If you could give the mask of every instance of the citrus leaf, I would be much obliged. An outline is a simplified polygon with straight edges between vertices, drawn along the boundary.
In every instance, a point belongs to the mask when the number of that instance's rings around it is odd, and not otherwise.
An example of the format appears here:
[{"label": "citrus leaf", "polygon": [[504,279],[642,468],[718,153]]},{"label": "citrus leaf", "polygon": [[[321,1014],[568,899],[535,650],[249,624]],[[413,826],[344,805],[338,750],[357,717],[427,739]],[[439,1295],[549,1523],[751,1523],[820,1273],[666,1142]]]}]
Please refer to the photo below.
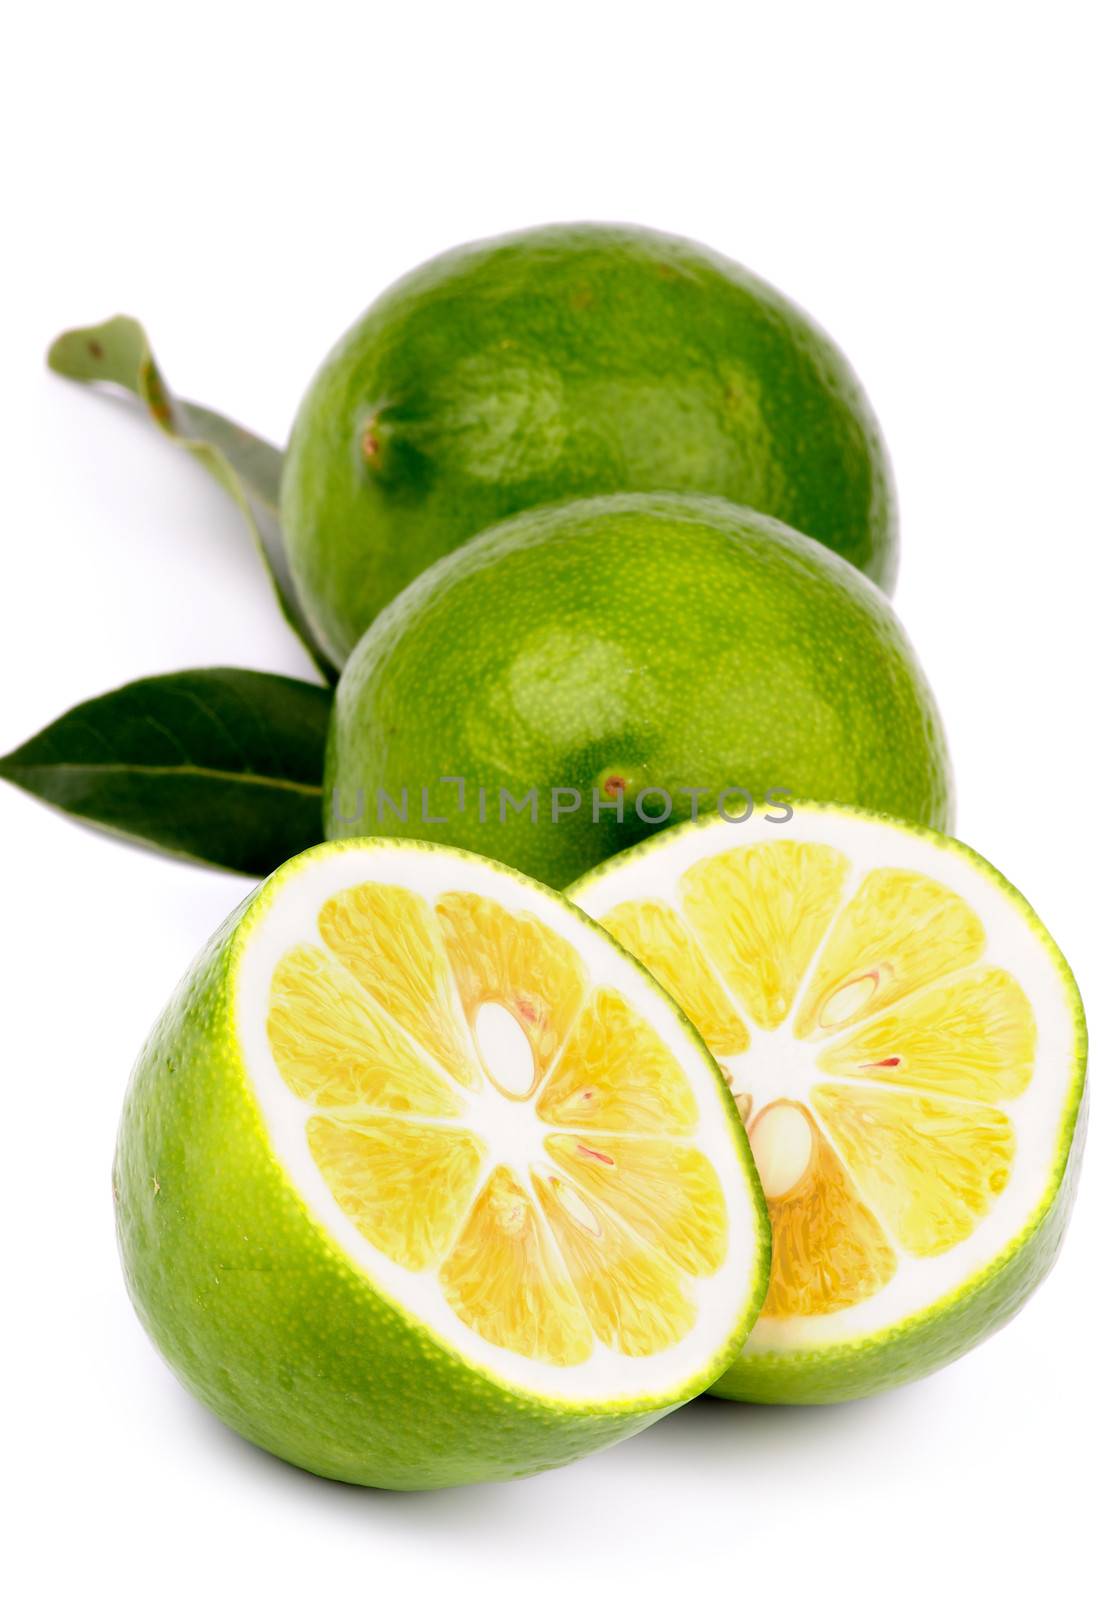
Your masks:
[{"label": "citrus leaf", "polygon": [[139,680],[73,708],[0,761],[0,777],[73,816],[112,833],[194,861],[261,876],[322,838],[322,774],[332,692],[312,683],[238,668],[192,670]]},{"label": "citrus leaf", "polygon": [[268,570],[281,610],[327,682],[333,682],[337,674],[320,649],[299,600],[282,543],[277,506],[283,455],[270,444],[213,411],[177,398],[164,383],[142,324],[128,316],[116,316],[101,324],[64,332],[51,345],[47,358],[49,367],[60,375],[82,383],[102,383],[122,388],[141,400],[159,429],[193,455],[240,507]]}]

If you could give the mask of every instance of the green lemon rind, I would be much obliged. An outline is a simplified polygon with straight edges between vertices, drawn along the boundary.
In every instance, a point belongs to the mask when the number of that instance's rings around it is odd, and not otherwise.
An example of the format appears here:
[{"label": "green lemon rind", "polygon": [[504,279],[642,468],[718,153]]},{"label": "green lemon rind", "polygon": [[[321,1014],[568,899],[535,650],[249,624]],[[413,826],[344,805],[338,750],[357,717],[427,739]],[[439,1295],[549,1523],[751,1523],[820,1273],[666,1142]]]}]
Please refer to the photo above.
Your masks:
[{"label": "green lemon rind", "polygon": [[[745,786],[759,805],[770,786],[804,798],[857,804],[942,828],[951,824],[952,784],[942,721],[910,641],[883,594],[841,557],[758,512],[707,496],[613,495],[524,513],[484,532],[428,570],[375,621],[346,665],[336,696],[326,755],[324,826],[327,838],[372,833],[442,841],[498,859],[558,888],[659,828],[638,818],[633,801],[641,789],[660,787],[678,797],[675,817],[690,815],[689,789],[702,789],[701,809],[711,809],[726,786]],[[592,794],[614,772],[631,787],[622,822],[604,809],[594,821]],[[502,787],[518,800],[535,791],[539,814],[497,810]],[[580,795],[580,810],[556,820],[551,800],[563,789]],[[448,780],[465,784],[463,802]]]},{"label": "green lemon rind", "polygon": [[[319,1476],[392,1489],[423,1489],[530,1475],[569,1462],[639,1431],[708,1387],[736,1353],[760,1311],[767,1284],[770,1242],[759,1178],[722,1077],[710,1060],[755,1215],[757,1242],[753,1281],[742,1288],[739,1316],[730,1337],[672,1391],[597,1402],[528,1393],[452,1348],[370,1280],[315,1218],[276,1155],[238,1044],[234,1014],[238,965],[278,888],[324,855],[363,846],[360,840],[316,846],[277,870],[217,930],[181,983],[139,1057],[124,1103],[113,1173],[118,1238],[127,1286],[142,1324],[184,1386],[239,1434],[264,1449]],[[394,842],[385,847],[463,855],[424,843]],[[707,1054],[690,1023],[671,1005],[699,1052]],[[664,998],[655,982],[625,954],[641,981]],[[603,931],[578,911],[579,919],[602,939]]]},{"label": "green lemon rind", "polygon": [[[984,857],[960,841],[923,826],[861,808],[813,802],[796,809],[856,815],[918,837],[966,859],[1011,902],[1040,941],[1059,979],[1073,1031],[1073,1058],[1048,1183],[1023,1225],[994,1259],[951,1292],[878,1333],[820,1348],[792,1351],[756,1350],[747,1342],[737,1357],[709,1390],[719,1398],[762,1404],[801,1405],[833,1403],[865,1397],[931,1374],[972,1349],[1010,1320],[1041,1283],[1055,1262],[1066,1231],[1079,1178],[1088,1121],[1087,1027],[1081,994],[1065,957],[1025,896]],[[586,889],[608,878],[620,858],[589,871],[566,890],[577,904]],[[672,847],[672,835],[649,839],[624,853],[624,861]],[[688,832],[719,824],[714,816],[685,825]]]},{"label": "green lemon rind", "polygon": [[466,245],[426,263],[388,289],[330,351],[301,403],[285,457],[280,510],[285,546],[300,597],[329,655],[340,666],[377,613],[426,567],[488,525],[530,507],[605,493],[666,490],[717,495],[777,517],[840,553],[890,593],[898,555],[894,483],[879,426],[856,375],[830,338],[794,304],[731,260],[690,241],[643,228],[583,224],[550,226]]}]

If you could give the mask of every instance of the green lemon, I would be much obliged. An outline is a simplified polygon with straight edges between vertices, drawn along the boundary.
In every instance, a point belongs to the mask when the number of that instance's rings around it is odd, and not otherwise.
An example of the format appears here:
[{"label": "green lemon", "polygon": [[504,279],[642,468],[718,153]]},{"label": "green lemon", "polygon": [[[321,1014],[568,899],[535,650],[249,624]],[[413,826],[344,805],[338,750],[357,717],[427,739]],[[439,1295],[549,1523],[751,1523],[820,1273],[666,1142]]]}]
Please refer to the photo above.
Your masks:
[{"label": "green lemon", "polygon": [[304,398],[290,440],[283,473],[281,517],[291,567],[306,610],[332,658],[341,665],[376,614],[429,564],[501,518],[531,507],[600,493],[663,490],[715,494],[775,516],[838,551],[888,591],[896,566],[896,509],[890,471],[877,422],[853,371],[829,338],[796,307],[742,267],[696,243],[641,228],[585,224],[546,227],[465,246],[425,264],[384,293],[330,352]]},{"label": "green lemon", "polygon": [[720,1063],[746,1125],[772,1219],[772,1265],[765,1308],[742,1352],[712,1390],[726,1399],[809,1404],[855,1398],[925,1375],[965,1352],[1012,1316],[1051,1268],[1070,1215],[1085,1133],[1086,1032],[1080,997],[1067,964],[1030,906],[985,860],[953,839],[865,813],[805,804],[780,826],[710,821],[672,831],[608,862],[568,892],[647,965],[686,1010]]},{"label": "green lemon", "polygon": [[314,1473],[361,1484],[412,1490],[523,1475],[561,1464],[631,1434],[707,1387],[737,1354],[765,1296],[769,1224],[744,1132],[722,1077],[690,1024],[643,968],[563,897],[478,857],[405,841],[323,844],[281,867],[226,921],[187,975],[143,1050],[127,1094],[113,1173],[118,1232],[128,1288],[145,1327],[185,1386],[248,1440]]},{"label": "green lemon", "polygon": [[758,513],[710,497],[609,496],[523,514],[475,538],[415,581],[372,625],[343,671],[333,712],[327,756],[325,827],[329,837],[375,834],[442,840],[504,861],[557,888],[663,825],[714,809],[778,814],[789,797],[843,801],[941,827],[950,821],[949,765],[937,710],[909,641],[880,591],[838,555]]}]

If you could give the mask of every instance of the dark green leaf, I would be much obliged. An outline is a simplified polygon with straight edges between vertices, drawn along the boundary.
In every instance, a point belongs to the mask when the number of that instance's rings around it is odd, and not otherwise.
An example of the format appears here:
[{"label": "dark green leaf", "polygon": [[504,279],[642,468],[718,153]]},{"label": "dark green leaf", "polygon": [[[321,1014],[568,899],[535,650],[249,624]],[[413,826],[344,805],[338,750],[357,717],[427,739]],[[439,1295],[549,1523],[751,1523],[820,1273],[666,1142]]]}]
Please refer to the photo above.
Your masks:
[{"label": "dark green leaf", "polygon": [[322,838],[322,780],[331,692],[321,686],[279,676],[231,668],[193,670],[141,680],[77,706],[0,761],[0,776],[49,804],[96,826],[189,859],[260,876]]},{"label": "dark green leaf", "polygon": [[267,567],[283,613],[328,683],[336,679],[336,672],[320,650],[298,598],[281,539],[277,508],[283,455],[271,445],[213,411],[179,399],[168,389],[158,368],[142,325],[133,318],[119,315],[99,325],[64,332],[53,342],[47,357],[51,370],[78,382],[107,384],[124,389],[143,402],[156,425],[197,459],[240,507]]}]

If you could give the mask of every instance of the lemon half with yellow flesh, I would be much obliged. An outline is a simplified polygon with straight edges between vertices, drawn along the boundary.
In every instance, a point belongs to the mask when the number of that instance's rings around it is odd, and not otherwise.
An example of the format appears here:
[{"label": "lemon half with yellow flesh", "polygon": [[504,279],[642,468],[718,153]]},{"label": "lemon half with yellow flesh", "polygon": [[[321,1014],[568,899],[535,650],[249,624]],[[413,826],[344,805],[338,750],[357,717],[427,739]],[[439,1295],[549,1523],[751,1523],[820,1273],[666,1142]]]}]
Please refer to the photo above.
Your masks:
[{"label": "lemon half with yellow flesh", "polygon": [[783,823],[721,819],[678,828],[609,862],[571,888],[570,896],[648,966],[689,1015],[720,1064],[746,1126],[770,1212],[773,1234],[770,1285],[762,1314],[740,1356],[713,1387],[716,1394],[740,1400],[804,1403],[854,1398],[924,1374],[964,1352],[1012,1315],[1049,1269],[1072,1204],[1084,1132],[1085,1028],[1080,998],[1068,966],[1027,902],[983,859],[958,842],[920,828],[840,807],[803,804]]},{"label": "lemon half with yellow flesh", "polygon": [[257,1444],[320,1475],[409,1489],[520,1475],[556,1465],[630,1434],[707,1387],[736,1354],[764,1299],[769,1251],[769,1224],[743,1130],[724,1080],[694,1030],[646,971],[560,896],[481,858],[417,843],[356,841],[316,848],[282,867],[247,901],[199,958],[146,1046],[128,1093],[114,1173],[120,1241],[129,1288],[143,1320],[173,1369],[220,1417]]}]

